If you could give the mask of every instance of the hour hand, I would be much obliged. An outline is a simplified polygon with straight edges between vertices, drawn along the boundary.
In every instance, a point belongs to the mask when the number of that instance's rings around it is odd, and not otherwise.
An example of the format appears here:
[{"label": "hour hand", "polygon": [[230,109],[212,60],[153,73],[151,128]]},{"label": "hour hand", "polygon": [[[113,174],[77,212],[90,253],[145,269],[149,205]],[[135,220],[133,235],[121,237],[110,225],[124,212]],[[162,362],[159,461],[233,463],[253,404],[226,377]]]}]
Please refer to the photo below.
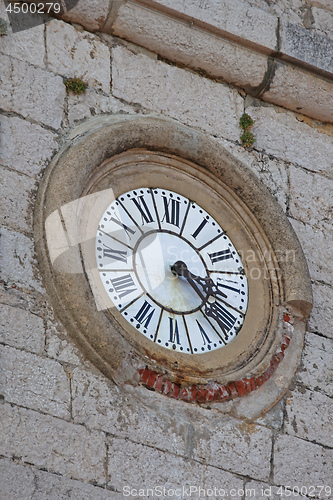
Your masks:
[{"label": "hour hand", "polygon": [[[195,290],[201,298],[206,300],[210,296],[217,298],[222,297],[227,299],[227,295],[220,291],[211,278],[207,277],[203,278],[195,275],[191,273],[188,269],[186,264],[182,261],[178,261],[171,267],[171,271],[175,274],[179,276],[183,276]],[[197,284],[201,286],[204,293],[205,293],[206,297],[204,297],[199,289],[198,290]]]}]

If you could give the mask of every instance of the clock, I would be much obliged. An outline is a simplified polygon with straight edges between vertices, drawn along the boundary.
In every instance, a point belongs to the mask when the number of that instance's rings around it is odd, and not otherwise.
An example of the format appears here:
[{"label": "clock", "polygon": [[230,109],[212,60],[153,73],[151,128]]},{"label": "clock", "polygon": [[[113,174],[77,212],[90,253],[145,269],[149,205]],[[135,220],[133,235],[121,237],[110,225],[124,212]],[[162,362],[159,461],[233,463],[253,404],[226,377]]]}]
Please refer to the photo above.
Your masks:
[{"label": "clock", "polygon": [[[311,284],[302,250],[287,218],[270,194],[248,168],[228,153],[219,141],[172,121],[150,116],[119,116],[95,117],[72,131],[66,143],[47,168],[39,189],[35,215],[35,240],[39,266],[55,314],[89,359],[108,377],[122,387],[143,385],[173,397],[196,401],[236,399],[245,394],[256,399],[251,416],[272,405],[286,390],[299,362],[305,328],[305,319],[312,308]],[[246,403],[237,405],[238,414],[249,417],[248,408]]]},{"label": "clock", "polygon": [[230,239],[218,222],[196,202],[176,192],[156,187],[142,187],[119,195],[106,209],[99,222],[96,240],[96,259],[100,278],[107,293],[114,305],[126,320],[148,339],[164,348],[192,355],[205,353],[221,348],[231,342],[241,330],[246,312],[248,295],[247,278],[239,255]]}]

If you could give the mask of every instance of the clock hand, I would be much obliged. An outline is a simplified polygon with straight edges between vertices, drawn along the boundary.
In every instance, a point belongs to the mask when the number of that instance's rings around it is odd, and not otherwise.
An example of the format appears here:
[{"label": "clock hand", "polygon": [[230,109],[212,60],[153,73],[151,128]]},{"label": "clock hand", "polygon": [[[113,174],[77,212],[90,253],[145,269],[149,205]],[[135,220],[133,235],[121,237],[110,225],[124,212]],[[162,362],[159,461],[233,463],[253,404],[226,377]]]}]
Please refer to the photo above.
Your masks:
[{"label": "clock hand", "polygon": [[[191,273],[188,269],[186,264],[182,261],[178,261],[170,268],[173,274],[184,277],[200,297],[200,298],[206,302],[210,296],[217,298],[220,296],[227,299],[227,295],[220,291],[211,278],[209,277],[202,278]],[[197,286],[196,283],[202,287],[203,291],[206,295],[206,297],[203,295]]]}]

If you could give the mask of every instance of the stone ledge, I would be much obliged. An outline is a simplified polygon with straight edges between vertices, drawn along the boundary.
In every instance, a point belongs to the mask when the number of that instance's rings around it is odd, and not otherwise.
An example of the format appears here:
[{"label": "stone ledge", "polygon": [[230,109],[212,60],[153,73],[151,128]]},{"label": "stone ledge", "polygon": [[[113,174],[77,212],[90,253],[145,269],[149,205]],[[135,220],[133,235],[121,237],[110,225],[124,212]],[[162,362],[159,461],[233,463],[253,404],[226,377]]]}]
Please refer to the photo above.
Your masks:
[{"label": "stone ledge", "polygon": [[[333,81],[332,40],[314,30],[305,30],[290,23],[279,26],[277,17],[250,6],[241,1],[224,0],[217,5],[203,7],[197,0],[181,4],[175,0],[113,0],[108,14],[106,5],[97,21],[95,0],[85,1],[81,0],[75,8],[67,13],[64,18],[68,21],[81,23],[88,30],[99,31],[120,37],[153,51],[174,63],[185,65],[193,69],[203,71],[210,77],[217,78],[241,88],[252,95],[297,112],[301,106],[306,115],[318,120],[333,122],[333,105],[327,97],[333,94]],[[221,53],[227,51],[227,64],[221,64]],[[300,70],[303,74],[299,81]],[[281,79],[281,72],[286,75]],[[290,86],[293,90],[290,96]]]}]

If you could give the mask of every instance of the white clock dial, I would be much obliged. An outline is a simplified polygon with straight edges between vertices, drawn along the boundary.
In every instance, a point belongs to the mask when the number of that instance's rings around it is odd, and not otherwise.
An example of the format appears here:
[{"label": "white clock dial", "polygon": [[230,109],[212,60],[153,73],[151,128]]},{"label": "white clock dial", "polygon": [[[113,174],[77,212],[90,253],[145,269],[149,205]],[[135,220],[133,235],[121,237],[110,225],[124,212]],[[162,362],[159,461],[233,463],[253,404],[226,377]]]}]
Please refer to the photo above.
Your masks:
[{"label": "white clock dial", "polygon": [[162,347],[187,354],[207,353],[224,346],[235,338],[242,326],[247,308],[248,294],[247,281],[239,254],[217,221],[195,202],[175,192],[157,188],[140,188],[120,195],[105,211],[100,221],[96,238],[96,260],[101,279],[108,296],[130,325],[153,342]]}]

